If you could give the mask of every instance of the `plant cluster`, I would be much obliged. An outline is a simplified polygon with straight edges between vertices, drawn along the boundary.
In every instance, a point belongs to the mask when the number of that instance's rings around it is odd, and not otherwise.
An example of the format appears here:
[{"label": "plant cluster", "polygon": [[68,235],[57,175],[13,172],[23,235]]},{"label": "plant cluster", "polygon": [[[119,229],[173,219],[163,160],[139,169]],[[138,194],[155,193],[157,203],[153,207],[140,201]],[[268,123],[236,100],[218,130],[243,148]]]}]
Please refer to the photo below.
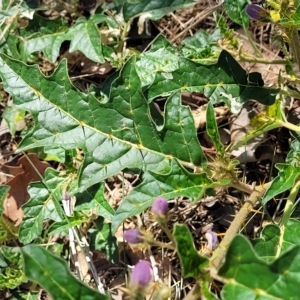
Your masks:
[{"label": "plant cluster", "polygon": [[[152,247],[166,249],[179,257],[183,278],[194,278],[194,286],[185,299],[298,299],[298,287],[300,283],[300,223],[297,219],[297,208],[299,197],[300,152],[299,126],[288,121],[285,112],[286,98],[299,98],[300,48],[298,33],[300,26],[300,6],[297,0],[268,0],[262,5],[250,4],[246,1],[225,0],[222,6],[231,21],[243,27],[256,54],[252,57],[242,52],[239,39],[228,26],[225,16],[215,12],[216,28],[209,33],[200,30],[177,45],[170,43],[163,35],[158,35],[144,51],[140,52],[127,46],[131,30],[136,25],[139,34],[145,32],[149,20],[155,21],[174,11],[191,7],[196,4],[194,0],[140,1],[117,0],[101,4],[96,1],[20,1],[3,0],[0,5],[0,73],[2,89],[2,102],[6,104],[3,114],[12,135],[17,134],[17,121],[25,121],[17,151],[30,159],[31,152],[37,153],[40,159],[52,164],[37,167],[40,162],[27,167],[36,170],[39,180],[33,176],[24,196],[20,224],[9,218],[3,205],[13,194],[15,187],[11,184],[0,187],[0,289],[6,291],[9,299],[39,299],[38,286],[43,288],[54,299],[112,299],[112,294],[101,281],[90,256],[90,250],[102,250],[111,262],[119,261],[119,245],[115,234],[125,220],[142,213],[151,207],[151,214],[166,236],[167,242],[158,241],[148,230],[133,228],[124,231],[124,240],[151,255]],[[246,197],[222,239],[211,225],[201,231],[207,242],[205,252],[196,249],[190,230],[186,224],[176,224],[171,229],[168,222],[169,201],[181,197],[194,203],[200,202],[207,196],[215,197],[217,188],[236,191]],[[262,184],[244,181],[239,168],[241,162],[230,155],[233,151],[275,128],[291,130],[290,150],[282,162],[276,164],[277,176]],[[227,146],[221,140],[214,108],[225,103],[232,113],[238,113],[249,100],[255,100],[266,107],[252,121],[253,129],[238,141]],[[127,285],[121,288],[130,299],[142,299],[151,293],[153,299],[175,299],[174,290],[158,276],[155,264],[142,258],[134,267]],[[276,61],[266,60],[249,35],[250,18],[259,23],[271,23],[280,37],[280,45],[284,58]],[[208,101],[205,114],[206,132],[214,145],[215,153],[207,155],[199,141],[191,109],[182,103],[182,93],[201,93]],[[139,175],[139,181],[128,194],[124,195],[118,207],[112,207],[104,196],[106,180],[119,173]],[[71,62],[77,54],[86,63],[97,67],[97,75],[104,67],[105,80],[98,84],[89,84],[88,88],[73,84],[77,78],[70,77]],[[267,64],[282,64],[285,68],[284,74],[278,73],[278,87],[266,87],[261,74],[244,70],[237,60]],[[260,229],[254,239],[240,234],[251,213],[260,206],[270,223]],[[280,213],[270,216],[267,205],[274,199],[280,200]],[[63,236],[67,238],[75,266],[67,265]],[[88,271],[84,271],[75,259],[80,256],[85,258]],[[27,281],[30,287],[26,292],[19,288]],[[93,278],[89,287],[85,282],[89,275]],[[157,106],[157,99],[163,99],[163,107]],[[62,55],[62,48],[67,48],[66,54]],[[25,174],[30,174],[23,164]]]}]

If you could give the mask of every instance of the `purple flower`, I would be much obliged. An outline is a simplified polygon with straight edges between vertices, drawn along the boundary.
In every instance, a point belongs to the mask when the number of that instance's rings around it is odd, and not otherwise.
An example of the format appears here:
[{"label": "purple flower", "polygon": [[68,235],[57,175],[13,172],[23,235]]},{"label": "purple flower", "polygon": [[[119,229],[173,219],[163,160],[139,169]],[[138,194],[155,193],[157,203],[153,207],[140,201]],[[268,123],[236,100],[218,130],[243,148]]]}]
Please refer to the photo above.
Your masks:
[{"label": "purple flower", "polygon": [[246,9],[246,13],[252,18],[256,20],[260,20],[265,19],[265,18],[268,14],[266,10],[262,7],[258,5],[254,4],[249,4]]},{"label": "purple flower", "polygon": [[140,230],[136,229],[129,229],[124,232],[123,237],[128,243],[135,244],[142,243],[143,241],[143,234]]},{"label": "purple flower", "polygon": [[218,241],[217,236],[217,234],[213,231],[210,229],[208,229],[205,234],[205,237],[207,240],[208,241],[207,246],[208,249],[212,250],[216,249]]},{"label": "purple flower", "polygon": [[155,217],[165,217],[168,211],[168,202],[165,198],[161,197],[159,197],[155,199],[152,205],[152,211]]},{"label": "purple flower", "polygon": [[133,286],[137,286],[140,288],[145,288],[151,279],[151,270],[149,262],[144,260],[140,260],[138,264],[136,264],[132,273],[131,278],[131,282]]}]

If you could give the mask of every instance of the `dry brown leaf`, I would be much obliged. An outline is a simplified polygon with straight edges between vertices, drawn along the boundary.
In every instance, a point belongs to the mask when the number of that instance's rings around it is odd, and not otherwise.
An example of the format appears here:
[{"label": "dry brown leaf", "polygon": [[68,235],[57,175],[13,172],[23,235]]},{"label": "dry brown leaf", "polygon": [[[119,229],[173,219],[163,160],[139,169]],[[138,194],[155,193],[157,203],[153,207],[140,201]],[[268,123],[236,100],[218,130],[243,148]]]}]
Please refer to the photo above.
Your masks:
[{"label": "dry brown leaf", "polygon": [[23,212],[21,206],[28,201],[30,197],[27,191],[28,186],[30,182],[37,181],[41,180],[40,175],[43,176],[45,171],[50,165],[46,162],[40,161],[36,154],[31,153],[26,156],[22,156],[18,161],[19,165],[18,167],[14,167],[6,165],[2,166],[2,170],[8,174],[13,175],[15,177],[7,181],[6,185],[10,186],[9,192],[4,202],[4,214],[14,222],[17,226],[21,223],[23,216]]}]

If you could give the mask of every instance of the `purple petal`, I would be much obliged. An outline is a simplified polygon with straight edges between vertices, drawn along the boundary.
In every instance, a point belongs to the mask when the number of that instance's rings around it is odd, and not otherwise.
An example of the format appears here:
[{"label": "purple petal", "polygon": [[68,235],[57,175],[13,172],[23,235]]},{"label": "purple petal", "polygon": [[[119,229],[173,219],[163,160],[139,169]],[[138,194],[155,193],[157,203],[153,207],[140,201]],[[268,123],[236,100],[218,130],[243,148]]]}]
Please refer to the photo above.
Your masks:
[{"label": "purple petal", "polygon": [[208,249],[213,250],[217,247],[218,240],[217,238],[217,234],[213,231],[210,229],[206,231],[205,236],[205,237],[207,240],[208,241],[207,246]]},{"label": "purple petal", "polygon": [[131,276],[131,282],[133,286],[137,286],[141,288],[145,288],[151,279],[151,270],[149,262],[148,262],[144,260],[140,260],[138,264],[135,266]]},{"label": "purple petal", "polygon": [[152,210],[153,214],[157,217],[161,217],[166,215],[168,211],[168,202],[165,198],[161,197],[159,197],[155,199],[152,205]]},{"label": "purple petal", "polygon": [[141,231],[137,229],[129,229],[124,232],[123,237],[128,243],[136,244],[144,242],[143,241],[143,235]]},{"label": "purple petal", "polygon": [[246,13],[252,18],[256,20],[260,20],[267,16],[267,11],[262,7],[258,5],[254,4],[249,4],[246,9]]}]

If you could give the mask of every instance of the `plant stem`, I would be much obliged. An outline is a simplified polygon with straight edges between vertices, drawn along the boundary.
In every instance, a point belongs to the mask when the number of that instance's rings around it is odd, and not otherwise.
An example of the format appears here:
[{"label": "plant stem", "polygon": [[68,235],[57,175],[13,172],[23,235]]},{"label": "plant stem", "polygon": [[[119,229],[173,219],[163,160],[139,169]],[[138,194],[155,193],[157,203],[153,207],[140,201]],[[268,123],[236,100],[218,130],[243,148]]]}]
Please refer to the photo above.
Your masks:
[{"label": "plant stem", "polygon": [[239,57],[239,61],[244,62],[249,62],[265,64],[285,64],[285,65],[289,63],[289,60],[280,59],[276,60],[267,60],[263,58],[251,57],[240,54]]},{"label": "plant stem", "polygon": [[299,71],[300,69],[300,45],[298,31],[297,27],[293,26],[291,29],[290,37],[289,35],[291,41],[290,46],[291,44],[292,51],[296,60],[298,67]]},{"label": "plant stem", "polygon": [[247,35],[248,40],[250,43],[252,47],[257,55],[257,56],[261,58],[262,56],[262,55],[260,51],[256,46],[251,37],[248,30],[243,23],[243,27],[246,37]]},{"label": "plant stem", "polygon": [[165,223],[166,222],[160,222],[160,225],[168,237],[172,243],[175,248],[176,246],[176,244],[174,240],[173,236],[171,232]]},{"label": "plant stem", "polygon": [[296,132],[300,132],[300,127],[297,125],[295,125],[289,122],[281,121],[282,120],[278,121],[282,127],[284,127],[291,130]]},{"label": "plant stem", "polygon": [[291,215],[295,200],[297,196],[298,192],[300,188],[300,183],[299,176],[298,176],[295,181],[297,181],[296,183],[291,190],[286,203],[281,221],[280,222],[280,227],[285,225],[285,224],[290,217]]},{"label": "plant stem", "polygon": [[[236,215],[225,235],[218,247],[214,252],[210,260],[211,266],[218,270],[222,263],[227,251],[230,244],[234,238],[245,221],[247,217],[255,205],[258,200],[258,198],[262,196],[267,188],[269,188],[271,184],[271,181],[263,186],[260,186],[253,188],[248,200],[244,204]],[[248,190],[249,192],[249,188],[246,189],[245,184],[239,183],[239,182],[232,185],[242,191]]]},{"label": "plant stem", "polygon": [[163,248],[166,248],[171,250],[175,250],[175,247],[172,245],[167,244],[157,241],[152,241],[151,244],[151,246],[155,246]]}]

